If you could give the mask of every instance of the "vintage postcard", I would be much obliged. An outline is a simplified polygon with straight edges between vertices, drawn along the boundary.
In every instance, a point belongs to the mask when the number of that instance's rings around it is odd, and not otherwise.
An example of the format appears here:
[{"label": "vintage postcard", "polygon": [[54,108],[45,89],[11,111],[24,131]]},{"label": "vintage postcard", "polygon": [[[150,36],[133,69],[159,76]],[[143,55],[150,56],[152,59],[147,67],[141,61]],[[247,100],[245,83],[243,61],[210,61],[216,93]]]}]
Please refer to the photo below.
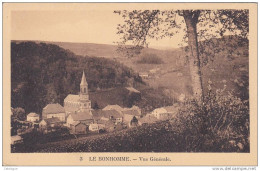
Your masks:
[{"label": "vintage postcard", "polygon": [[257,3],[3,3],[3,166],[55,166],[92,166],[96,165],[153,166],[257,166]]}]

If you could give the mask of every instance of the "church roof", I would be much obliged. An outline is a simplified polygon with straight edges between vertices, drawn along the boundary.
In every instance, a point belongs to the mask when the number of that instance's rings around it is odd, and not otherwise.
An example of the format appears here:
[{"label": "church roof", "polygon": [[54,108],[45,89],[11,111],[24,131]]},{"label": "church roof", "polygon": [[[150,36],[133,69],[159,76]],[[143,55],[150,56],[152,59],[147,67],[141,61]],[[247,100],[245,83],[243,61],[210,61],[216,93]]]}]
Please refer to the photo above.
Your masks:
[{"label": "church roof", "polygon": [[75,113],[71,114],[72,117],[74,121],[83,121],[91,119],[93,119],[93,115],[92,117],[91,113],[87,112],[77,112],[79,113]]},{"label": "church roof", "polygon": [[79,102],[80,98],[80,96],[79,95],[69,94],[64,100],[64,101],[68,101]]},{"label": "church roof", "polygon": [[80,85],[88,85],[86,79],[84,71],[83,72],[83,73]]},{"label": "church roof", "polygon": [[54,104],[49,104],[43,108],[44,113],[47,114],[60,113],[64,113],[65,112],[64,108],[59,104],[58,103]]}]

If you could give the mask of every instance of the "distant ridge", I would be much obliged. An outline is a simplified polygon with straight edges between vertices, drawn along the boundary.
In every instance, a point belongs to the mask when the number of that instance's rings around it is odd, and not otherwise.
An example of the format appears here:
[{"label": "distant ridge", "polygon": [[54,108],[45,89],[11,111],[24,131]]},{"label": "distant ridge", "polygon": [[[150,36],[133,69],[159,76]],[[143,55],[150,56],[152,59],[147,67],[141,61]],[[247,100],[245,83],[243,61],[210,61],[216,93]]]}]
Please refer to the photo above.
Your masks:
[{"label": "distant ridge", "polygon": [[[117,51],[117,45],[107,44],[88,43],[66,42],[45,41],[35,40],[12,40],[12,42],[17,42],[15,43],[24,42],[28,42],[28,41],[37,43],[41,43],[54,44],[59,46],[62,48],[67,49],[76,54],[77,55],[83,56],[87,56],[111,58],[117,58],[121,56]],[[160,54],[163,52],[169,51],[173,51],[177,50],[177,49],[166,47],[158,47],[158,50],[156,47],[152,47],[150,48],[145,48],[143,51],[143,53],[151,53]]]}]

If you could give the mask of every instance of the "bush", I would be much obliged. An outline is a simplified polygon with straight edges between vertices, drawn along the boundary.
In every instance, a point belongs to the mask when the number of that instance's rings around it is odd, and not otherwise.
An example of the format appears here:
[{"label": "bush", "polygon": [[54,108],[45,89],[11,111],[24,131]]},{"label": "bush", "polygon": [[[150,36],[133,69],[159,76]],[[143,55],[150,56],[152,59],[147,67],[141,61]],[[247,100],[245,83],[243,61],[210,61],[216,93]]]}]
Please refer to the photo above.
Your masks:
[{"label": "bush", "polygon": [[194,100],[189,100],[184,103],[180,109],[176,119],[175,126],[178,131],[186,136],[189,142],[187,145],[188,151],[199,151],[222,152],[249,152],[249,105],[248,101],[243,101],[239,98],[234,96],[230,92],[226,92],[224,88],[223,90],[218,90],[215,92],[209,91],[208,93],[204,98],[204,102],[198,102]]},{"label": "bush", "polygon": [[145,54],[143,55],[142,55],[140,60],[137,61],[137,63],[146,64],[160,64],[164,63],[160,57],[159,57],[155,54]]}]

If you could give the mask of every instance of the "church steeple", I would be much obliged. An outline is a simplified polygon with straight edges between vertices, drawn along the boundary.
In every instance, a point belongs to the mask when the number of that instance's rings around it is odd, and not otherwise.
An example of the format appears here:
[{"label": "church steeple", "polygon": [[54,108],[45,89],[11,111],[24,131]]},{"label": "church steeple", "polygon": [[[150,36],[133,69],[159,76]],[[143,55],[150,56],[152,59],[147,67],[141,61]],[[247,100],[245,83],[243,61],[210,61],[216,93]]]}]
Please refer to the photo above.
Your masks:
[{"label": "church steeple", "polygon": [[88,90],[88,86],[85,75],[84,70],[83,73],[80,85],[80,110],[82,111],[86,111],[90,112],[91,108],[91,103],[89,99]]},{"label": "church steeple", "polygon": [[80,86],[87,85],[88,85],[86,79],[85,74],[83,69],[83,73],[81,81]]}]

